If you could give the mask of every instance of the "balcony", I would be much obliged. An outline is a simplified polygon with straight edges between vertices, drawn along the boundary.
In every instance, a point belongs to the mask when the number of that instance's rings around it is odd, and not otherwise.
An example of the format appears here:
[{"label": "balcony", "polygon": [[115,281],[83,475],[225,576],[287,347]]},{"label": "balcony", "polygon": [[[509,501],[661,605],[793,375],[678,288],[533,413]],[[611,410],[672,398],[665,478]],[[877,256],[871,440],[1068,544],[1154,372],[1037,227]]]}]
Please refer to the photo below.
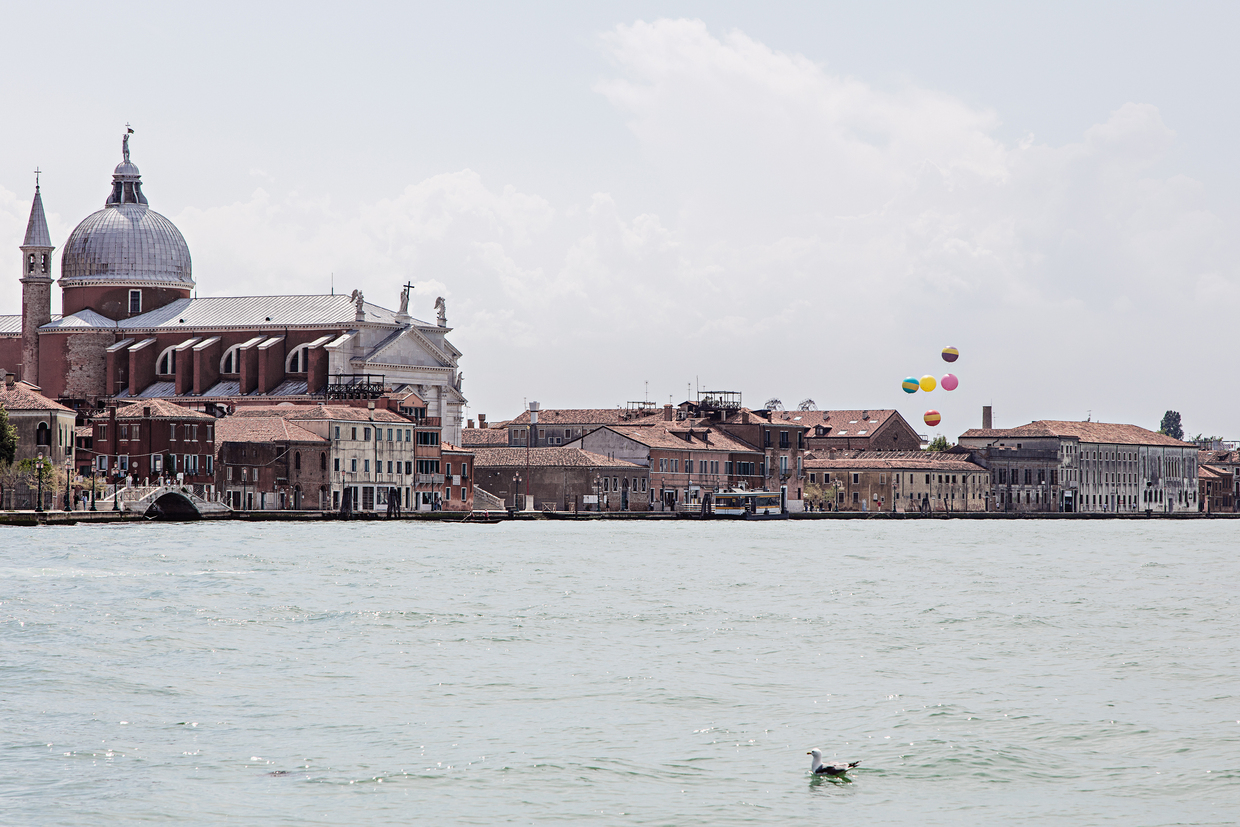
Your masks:
[{"label": "balcony", "polygon": [[445,480],[444,474],[417,474],[415,478],[416,485],[417,484],[442,485]]}]

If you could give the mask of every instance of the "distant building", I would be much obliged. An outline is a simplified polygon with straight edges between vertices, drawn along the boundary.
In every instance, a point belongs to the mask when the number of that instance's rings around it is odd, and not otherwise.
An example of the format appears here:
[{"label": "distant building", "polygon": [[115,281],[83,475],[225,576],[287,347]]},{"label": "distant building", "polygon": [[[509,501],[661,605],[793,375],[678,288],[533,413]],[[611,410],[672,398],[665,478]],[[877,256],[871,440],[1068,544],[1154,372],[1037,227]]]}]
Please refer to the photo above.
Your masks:
[{"label": "distant building", "polygon": [[528,409],[507,423],[508,445],[514,447],[542,447],[553,447],[566,444],[603,425],[621,425],[652,424],[660,419],[660,411],[652,406],[608,409],[545,409],[537,412],[538,423],[531,436],[530,429],[531,416]]},{"label": "distant building", "polygon": [[328,484],[330,479],[328,451],[329,445],[326,439],[272,412],[268,415],[230,416],[218,420],[216,438],[217,462],[217,489],[223,493],[225,503],[235,510],[326,510],[330,502]]},{"label": "distant building", "polygon": [[648,468],[572,447],[536,448],[473,448],[475,455],[474,478],[476,485],[503,500],[507,507],[522,508],[527,492],[534,508],[564,511],[593,510],[597,505],[587,498],[598,498],[597,506],[610,511],[647,510],[650,504]]},{"label": "distant building", "polygon": [[152,399],[139,403],[108,407],[103,413],[92,418],[92,446],[90,450],[96,473],[110,483],[125,479],[135,484],[153,484],[160,479],[204,487],[204,498],[211,498],[215,483],[215,417],[164,400]]},{"label": "distant building", "polygon": [[442,510],[453,511],[472,511],[474,500],[474,484],[473,479],[475,456],[473,449],[456,446],[449,443],[442,443],[442,457],[445,479]]},{"label": "distant building", "polygon": [[[1009,429],[973,429],[961,435],[958,447],[983,455],[991,469],[997,510],[1005,510],[1005,505],[1039,505],[1037,497],[1046,497],[1047,510],[1094,513],[1177,512],[1199,510],[1198,449],[1193,445],[1134,425],[1044,420]],[[1048,472],[1040,480],[1034,473],[1038,467]]]},{"label": "distant building", "polygon": [[810,450],[919,451],[921,447],[921,437],[897,410],[889,409],[863,409],[857,410],[802,411],[781,412],[780,417],[786,416],[808,428],[805,437],[806,446]]},{"label": "distant building", "polygon": [[684,416],[684,426],[715,428],[733,438],[758,450],[763,455],[757,470],[761,488],[772,491],[786,491],[789,511],[800,511],[804,483],[803,464],[807,428],[798,417],[801,411],[755,410],[729,404],[725,394],[705,395],[696,402],[683,403],[677,416]]},{"label": "distant building", "polygon": [[16,429],[17,439],[15,462],[35,458],[40,455],[49,460],[57,467],[64,467],[66,460],[73,461],[75,442],[75,411],[51,400],[41,394],[38,386],[25,382],[17,381],[12,373],[7,373],[0,388],[0,404],[8,413],[9,422]]},{"label": "distant building", "polygon": [[807,508],[813,510],[876,511],[939,513],[989,511],[990,475],[986,468],[970,460],[966,455],[915,450],[895,452],[886,451],[812,452],[806,460]]},{"label": "distant building", "polygon": [[762,451],[731,436],[718,428],[703,427],[692,422],[660,420],[640,425],[603,426],[570,443],[588,451],[643,466],[647,469],[650,481],[649,499],[651,507],[666,510],[689,504],[700,503],[706,494],[735,487],[762,488],[763,477],[758,472],[765,458]]},{"label": "distant building", "polygon": [[1240,452],[1233,450],[1200,450],[1198,454],[1199,478],[1199,488],[1198,495],[1201,511],[1212,513],[1234,513],[1240,509]]},{"label": "distant building", "polygon": [[127,135],[103,208],[82,219],[64,242],[60,261],[61,315],[52,314],[54,248],[46,221],[40,188],[36,189],[21,250],[22,314],[0,317],[0,365],[40,388],[42,393],[80,411],[99,411],[116,400],[165,399],[206,412],[255,401],[301,403],[366,401],[390,393],[416,392],[427,415],[441,419],[446,437],[459,442],[463,405],[460,353],[447,339],[446,304],[438,298],[435,322],[420,321],[409,314],[412,287],[406,285],[396,311],[365,301],[360,291],[339,295],[196,297],[189,246],[175,224],[149,207],[138,168],[130,159]]}]

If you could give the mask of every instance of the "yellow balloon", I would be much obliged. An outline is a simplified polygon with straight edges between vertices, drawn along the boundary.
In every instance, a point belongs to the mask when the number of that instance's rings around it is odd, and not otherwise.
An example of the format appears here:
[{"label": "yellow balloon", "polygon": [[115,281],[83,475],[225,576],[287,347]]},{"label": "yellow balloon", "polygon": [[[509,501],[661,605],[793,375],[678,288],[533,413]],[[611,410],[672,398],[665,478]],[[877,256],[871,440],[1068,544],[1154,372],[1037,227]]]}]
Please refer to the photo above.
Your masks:
[{"label": "yellow balloon", "polygon": [[936,389],[937,385],[937,382],[934,376],[930,375],[926,375],[920,378],[920,389],[925,392],[930,392]]}]

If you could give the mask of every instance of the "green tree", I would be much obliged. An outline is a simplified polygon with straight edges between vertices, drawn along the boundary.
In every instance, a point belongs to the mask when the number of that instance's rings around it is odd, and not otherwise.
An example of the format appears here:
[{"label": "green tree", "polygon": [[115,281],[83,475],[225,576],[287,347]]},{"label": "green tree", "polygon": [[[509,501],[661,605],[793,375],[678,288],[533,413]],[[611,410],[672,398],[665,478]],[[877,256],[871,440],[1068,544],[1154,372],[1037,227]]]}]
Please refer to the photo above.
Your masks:
[{"label": "green tree", "polygon": [[931,451],[940,452],[947,451],[952,447],[943,435],[938,435],[928,446],[927,450]]},{"label": "green tree", "polygon": [[17,436],[16,428],[9,422],[7,410],[0,404],[0,466],[12,465],[16,456]]},{"label": "green tree", "polygon": [[1181,440],[1185,437],[1181,422],[1181,416],[1179,412],[1168,410],[1163,417],[1160,426],[1159,433]]}]

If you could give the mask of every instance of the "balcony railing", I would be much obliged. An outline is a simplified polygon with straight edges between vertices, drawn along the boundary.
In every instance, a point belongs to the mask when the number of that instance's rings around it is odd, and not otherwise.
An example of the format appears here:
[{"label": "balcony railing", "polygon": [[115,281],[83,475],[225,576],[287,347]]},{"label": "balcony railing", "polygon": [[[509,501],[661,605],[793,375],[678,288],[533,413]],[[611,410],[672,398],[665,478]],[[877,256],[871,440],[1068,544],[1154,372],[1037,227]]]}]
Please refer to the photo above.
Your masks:
[{"label": "balcony railing", "polygon": [[442,485],[445,480],[444,474],[416,474],[416,483],[421,484]]}]

